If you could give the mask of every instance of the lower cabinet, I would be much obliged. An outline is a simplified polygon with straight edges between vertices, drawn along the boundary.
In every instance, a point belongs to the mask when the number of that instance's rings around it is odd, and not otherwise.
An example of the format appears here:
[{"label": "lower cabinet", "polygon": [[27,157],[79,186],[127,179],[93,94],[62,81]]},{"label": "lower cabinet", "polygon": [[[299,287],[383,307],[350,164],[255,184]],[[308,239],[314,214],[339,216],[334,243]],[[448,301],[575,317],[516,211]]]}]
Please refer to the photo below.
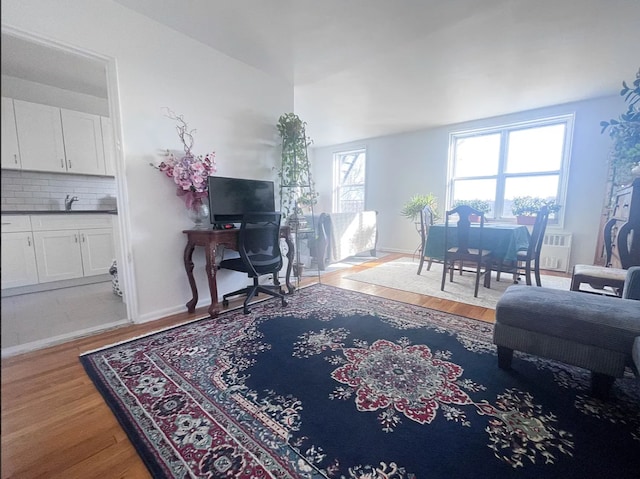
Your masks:
[{"label": "lower cabinet", "polygon": [[2,249],[2,289],[107,274],[115,257],[114,238],[111,215],[69,215],[3,216]]},{"label": "lower cabinet", "polygon": [[17,232],[1,233],[2,246],[1,251],[1,266],[2,270],[1,279],[1,289],[32,285],[38,283],[38,272],[36,264],[36,257],[34,251],[34,245],[33,234],[30,232]]}]

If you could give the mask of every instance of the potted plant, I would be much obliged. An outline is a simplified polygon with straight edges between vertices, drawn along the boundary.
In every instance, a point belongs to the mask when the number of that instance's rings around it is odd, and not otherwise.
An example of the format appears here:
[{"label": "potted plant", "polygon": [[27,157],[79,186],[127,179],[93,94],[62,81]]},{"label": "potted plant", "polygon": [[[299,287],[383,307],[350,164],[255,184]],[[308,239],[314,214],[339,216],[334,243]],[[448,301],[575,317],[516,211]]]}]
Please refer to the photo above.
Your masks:
[{"label": "potted plant", "polygon": [[608,130],[609,135],[614,142],[610,154],[610,161],[614,186],[629,185],[640,168],[640,68],[631,87],[623,80],[620,94],[628,104],[627,111],[617,118],[601,122],[602,133]]},{"label": "potted plant", "polygon": [[402,207],[401,214],[416,223],[420,213],[426,205],[430,207],[434,216],[434,221],[438,219],[437,206],[437,197],[432,193],[425,194],[427,195],[417,194],[413,195]]},{"label": "potted plant", "polygon": [[278,131],[282,139],[282,162],[278,174],[280,184],[281,210],[284,218],[287,218],[289,224],[299,226],[298,222],[304,213],[303,209],[316,204],[319,195],[315,190],[315,185],[311,175],[311,167],[306,148],[313,142],[306,134],[306,124],[295,113],[288,113],[280,116],[277,126]]},{"label": "potted plant", "polygon": [[561,206],[557,204],[555,199],[548,200],[540,197],[523,196],[521,197],[515,197],[512,201],[512,212],[514,216],[516,216],[518,224],[531,225],[535,223],[535,219],[539,210],[544,206],[547,206],[549,213],[554,214],[560,210]]},{"label": "potted plant", "polygon": [[[453,204],[454,208],[458,206],[465,205],[469,206],[486,214],[491,211],[491,207],[489,202],[485,200],[477,199],[472,199],[470,200],[455,200]],[[480,219],[480,217],[475,215],[471,215],[469,219],[473,222],[478,222]]]}]

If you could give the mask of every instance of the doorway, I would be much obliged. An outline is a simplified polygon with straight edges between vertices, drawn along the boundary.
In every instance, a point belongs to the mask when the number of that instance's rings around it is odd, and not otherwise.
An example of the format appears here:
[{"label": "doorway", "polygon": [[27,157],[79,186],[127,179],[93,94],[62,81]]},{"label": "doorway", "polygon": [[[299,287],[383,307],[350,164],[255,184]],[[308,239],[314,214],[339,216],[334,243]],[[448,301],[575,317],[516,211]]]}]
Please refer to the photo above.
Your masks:
[{"label": "doorway", "polygon": [[[55,282],[2,291],[2,353],[3,357],[44,347],[130,322],[131,308],[126,298],[116,294],[112,282],[113,275],[103,274],[83,281]],[[117,103],[109,93],[114,91],[112,68],[108,60],[77,49],[56,44],[19,32],[2,29],[2,97],[100,116],[109,121],[120,115],[115,110]],[[9,190],[21,192],[9,201],[3,196],[2,213],[18,214],[45,211],[51,216],[55,210],[64,210],[65,194],[79,198],[73,207],[89,212],[93,210],[110,211],[114,226],[114,256],[120,290],[126,291],[126,265],[123,259],[121,234],[123,222],[118,219],[121,204],[117,168],[95,176],[53,172],[2,168],[3,190],[10,184]],[[117,159],[117,134],[112,134],[103,147],[112,146],[113,160]],[[84,180],[92,184],[83,185]]]}]

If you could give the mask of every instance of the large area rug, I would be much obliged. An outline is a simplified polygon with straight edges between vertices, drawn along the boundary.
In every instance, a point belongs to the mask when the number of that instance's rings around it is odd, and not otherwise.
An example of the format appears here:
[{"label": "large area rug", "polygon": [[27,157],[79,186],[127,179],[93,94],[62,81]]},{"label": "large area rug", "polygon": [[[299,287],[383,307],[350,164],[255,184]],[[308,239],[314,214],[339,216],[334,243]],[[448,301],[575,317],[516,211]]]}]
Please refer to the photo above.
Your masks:
[{"label": "large area rug", "polygon": [[429,478],[553,478],[594,477],[637,478],[640,467],[640,381],[630,376],[616,381],[610,402],[602,402],[588,396],[589,376],[586,370],[516,353],[511,372],[498,369],[491,324],[325,285],[317,284],[291,295],[286,309],[272,299],[253,306],[250,316],[234,311],[84,354],[80,360],[156,478],[349,478],[374,479]]},{"label": "large area rug", "polygon": [[[512,274],[502,273],[500,282],[496,281],[496,273],[492,273],[491,288],[484,288],[481,284],[477,298],[473,296],[475,280],[475,275],[471,273],[460,275],[456,271],[453,283],[447,278],[444,291],[440,291],[442,274],[442,263],[433,263],[431,269],[427,272],[427,263],[424,264],[421,275],[417,275],[419,260],[413,260],[409,258],[403,258],[378,265],[374,268],[369,269],[344,277],[349,279],[392,288],[494,309],[497,302],[506,289],[513,284]],[[570,278],[546,275],[541,275],[542,286],[557,289],[569,290],[570,284]],[[524,277],[521,277],[520,284],[526,284]],[[532,277],[534,284],[536,279]]]}]

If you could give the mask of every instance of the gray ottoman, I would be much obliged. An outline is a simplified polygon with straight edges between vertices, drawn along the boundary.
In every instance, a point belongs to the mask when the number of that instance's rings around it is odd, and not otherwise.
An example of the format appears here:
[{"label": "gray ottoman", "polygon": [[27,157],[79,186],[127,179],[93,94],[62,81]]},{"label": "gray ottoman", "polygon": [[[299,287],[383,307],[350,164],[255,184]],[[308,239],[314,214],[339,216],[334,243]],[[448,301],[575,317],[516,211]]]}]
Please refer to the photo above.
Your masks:
[{"label": "gray ottoman", "polygon": [[510,368],[514,350],[560,361],[587,369],[592,372],[592,394],[605,398],[615,378],[622,376],[626,365],[631,365],[634,341],[640,334],[640,301],[546,288],[534,288],[521,285],[515,285],[509,287],[498,302],[496,308],[496,321],[494,329],[494,342],[498,347],[498,363],[500,368]]}]

